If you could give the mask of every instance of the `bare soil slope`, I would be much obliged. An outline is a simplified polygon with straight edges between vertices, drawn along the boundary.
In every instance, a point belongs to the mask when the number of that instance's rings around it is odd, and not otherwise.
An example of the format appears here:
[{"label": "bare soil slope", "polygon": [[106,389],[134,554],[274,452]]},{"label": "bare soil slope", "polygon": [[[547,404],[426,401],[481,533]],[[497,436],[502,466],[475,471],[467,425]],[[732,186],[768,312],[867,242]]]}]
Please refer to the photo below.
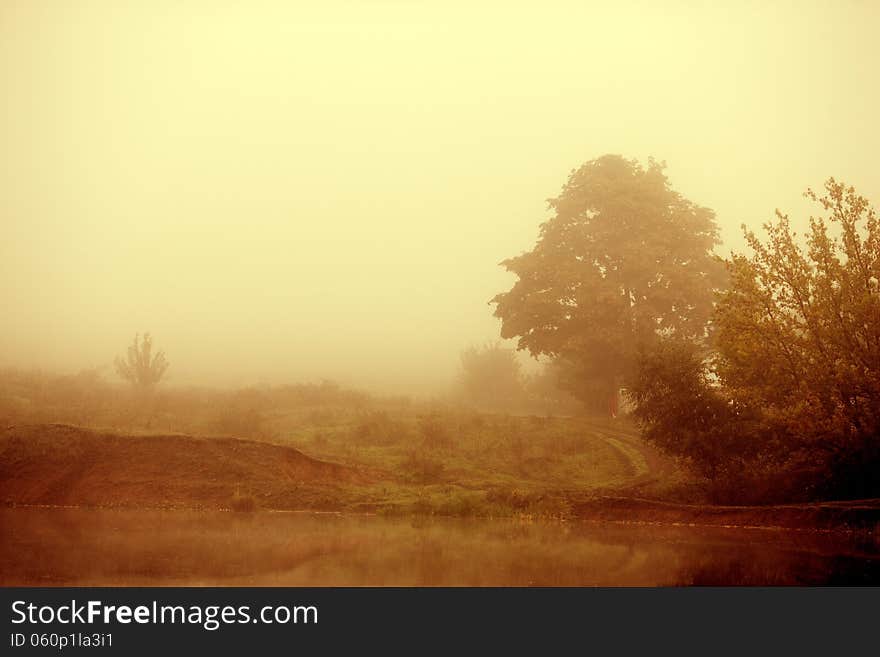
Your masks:
[{"label": "bare soil slope", "polygon": [[253,497],[258,507],[274,509],[329,509],[339,507],[341,487],[369,481],[369,474],[352,468],[311,458],[292,448],[233,438],[204,438],[181,435],[125,436],[66,425],[53,424],[13,426],[0,430],[0,501],[9,504],[150,507],[188,507],[227,508],[235,497]]}]

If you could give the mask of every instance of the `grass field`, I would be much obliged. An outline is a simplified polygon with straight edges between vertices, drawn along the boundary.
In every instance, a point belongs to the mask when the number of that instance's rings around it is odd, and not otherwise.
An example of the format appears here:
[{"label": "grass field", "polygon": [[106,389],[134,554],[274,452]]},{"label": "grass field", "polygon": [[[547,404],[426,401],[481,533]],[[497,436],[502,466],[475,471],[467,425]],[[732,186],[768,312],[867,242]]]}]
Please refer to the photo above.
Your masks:
[{"label": "grass field", "polygon": [[445,409],[426,413],[375,411],[349,413],[336,411],[278,413],[269,423],[278,443],[290,445],[315,458],[373,470],[384,474],[379,481],[363,490],[366,498],[377,500],[376,509],[386,512],[412,511],[450,515],[505,515],[515,512],[545,515],[567,515],[570,493],[608,490],[623,486],[646,472],[647,466],[641,453],[630,445],[609,436],[620,431],[632,435],[633,427],[621,421],[614,425],[581,418],[528,417],[482,414]]}]

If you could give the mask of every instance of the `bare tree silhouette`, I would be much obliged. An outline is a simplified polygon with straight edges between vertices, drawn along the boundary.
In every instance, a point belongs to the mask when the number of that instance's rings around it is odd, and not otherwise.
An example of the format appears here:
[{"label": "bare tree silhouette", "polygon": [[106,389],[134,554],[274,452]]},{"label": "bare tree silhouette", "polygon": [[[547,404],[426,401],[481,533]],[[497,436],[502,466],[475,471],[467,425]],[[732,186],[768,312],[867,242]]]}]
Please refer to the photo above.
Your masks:
[{"label": "bare tree silhouette", "polygon": [[120,377],[128,381],[138,388],[144,390],[151,390],[161,379],[169,365],[163,351],[152,354],[152,339],[149,333],[144,333],[142,341],[137,333],[133,342],[128,348],[126,358],[119,357],[115,358],[115,368]]}]

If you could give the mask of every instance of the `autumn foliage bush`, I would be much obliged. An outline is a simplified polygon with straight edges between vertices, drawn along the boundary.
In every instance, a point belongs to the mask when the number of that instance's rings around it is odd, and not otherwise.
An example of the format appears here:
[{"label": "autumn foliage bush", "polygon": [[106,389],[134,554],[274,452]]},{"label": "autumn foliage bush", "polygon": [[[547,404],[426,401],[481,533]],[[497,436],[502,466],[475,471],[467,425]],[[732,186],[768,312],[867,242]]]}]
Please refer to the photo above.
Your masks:
[{"label": "autumn foliage bush", "polygon": [[809,190],[806,194],[824,210],[826,217],[811,218],[809,233],[802,239],[792,230],[788,216],[778,212],[775,222],[766,224],[767,239],[764,243],[752,232],[745,233],[753,255],[735,255],[729,262],[731,287],[721,295],[713,317],[713,337],[708,347],[693,341],[661,341],[641,357],[633,391],[647,439],[691,462],[715,487],[718,496],[730,500],[761,501],[880,497],[880,230],[875,210],[854,189],[830,178],[821,197]]}]

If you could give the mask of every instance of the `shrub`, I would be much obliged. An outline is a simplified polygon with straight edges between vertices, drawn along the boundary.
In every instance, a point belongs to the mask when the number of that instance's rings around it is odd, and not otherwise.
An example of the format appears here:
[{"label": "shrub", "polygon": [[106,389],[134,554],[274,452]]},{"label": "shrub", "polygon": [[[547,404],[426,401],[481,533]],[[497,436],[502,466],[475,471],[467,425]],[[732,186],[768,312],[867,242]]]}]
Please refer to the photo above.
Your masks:
[{"label": "shrub", "polygon": [[390,418],[385,411],[377,411],[369,414],[354,427],[351,434],[353,442],[363,445],[385,446],[398,443],[407,432],[405,427],[400,423]]},{"label": "shrub", "polygon": [[263,437],[265,433],[263,425],[263,415],[254,407],[243,407],[233,403],[223,407],[217,414],[211,424],[211,429],[217,433],[237,437]]},{"label": "shrub", "polygon": [[405,472],[411,480],[417,483],[433,483],[441,480],[444,471],[444,467],[443,463],[413,451],[407,457],[401,465],[401,470]]},{"label": "shrub", "polygon": [[424,446],[432,449],[452,447],[453,443],[451,434],[443,420],[439,415],[433,414],[434,415],[423,416],[419,422],[419,431],[422,437],[422,441]]}]

